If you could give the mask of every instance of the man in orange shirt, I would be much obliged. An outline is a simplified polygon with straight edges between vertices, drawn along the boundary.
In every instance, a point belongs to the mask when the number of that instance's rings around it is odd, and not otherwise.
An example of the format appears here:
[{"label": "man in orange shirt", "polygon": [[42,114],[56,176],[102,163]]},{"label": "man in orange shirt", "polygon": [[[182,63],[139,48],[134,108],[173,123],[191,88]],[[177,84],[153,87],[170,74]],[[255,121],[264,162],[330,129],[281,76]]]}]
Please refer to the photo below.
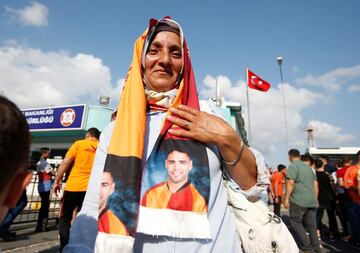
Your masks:
[{"label": "man in orange shirt", "polygon": [[281,201],[281,199],[283,191],[283,186],[285,182],[286,171],[286,166],[282,164],[279,164],[277,168],[279,170],[278,171],[272,174],[271,181],[272,192],[274,195],[273,194],[274,212],[275,214],[280,217]]},{"label": "man in orange shirt", "polygon": [[64,174],[69,168],[72,163],[74,163],[65,187],[63,198],[63,211],[60,217],[59,224],[59,230],[61,251],[67,244],[69,240],[69,234],[73,212],[76,208],[80,211],[85,195],[97,147],[99,139],[100,133],[97,128],[91,128],[86,131],[85,139],[77,141],[70,147],[64,159],[60,165],[55,178],[53,186],[53,193],[57,196],[61,188],[62,179]]},{"label": "man in orange shirt", "polygon": [[349,204],[348,211],[349,219],[352,230],[353,241],[356,246],[360,246],[360,196],[358,190],[358,172],[360,169],[360,150],[356,155],[357,163],[349,167],[346,171],[344,178],[344,185],[347,190],[351,200]]}]

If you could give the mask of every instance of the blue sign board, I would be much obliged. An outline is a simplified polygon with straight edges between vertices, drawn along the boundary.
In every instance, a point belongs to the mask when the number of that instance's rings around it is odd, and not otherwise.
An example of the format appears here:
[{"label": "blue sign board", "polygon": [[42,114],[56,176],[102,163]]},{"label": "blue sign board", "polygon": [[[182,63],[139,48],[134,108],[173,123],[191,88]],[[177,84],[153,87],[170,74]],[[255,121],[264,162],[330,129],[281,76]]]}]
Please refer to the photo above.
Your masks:
[{"label": "blue sign board", "polygon": [[86,105],[71,105],[67,106],[57,107],[42,108],[30,109],[26,109],[22,110],[22,111],[26,118],[29,125],[30,131],[57,130],[71,130],[82,129],[83,121],[85,114]]}]

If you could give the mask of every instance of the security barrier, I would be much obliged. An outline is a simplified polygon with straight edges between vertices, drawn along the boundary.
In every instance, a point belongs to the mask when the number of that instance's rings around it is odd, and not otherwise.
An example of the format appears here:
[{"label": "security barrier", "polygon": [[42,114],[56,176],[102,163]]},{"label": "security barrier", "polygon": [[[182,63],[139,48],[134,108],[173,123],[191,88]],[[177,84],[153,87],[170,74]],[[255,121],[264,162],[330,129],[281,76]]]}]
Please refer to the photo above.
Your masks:
[{"label": "security barrier", "polygon": [[[12,224],[24,224],[33,222],[37,221],[39,210],[41,206],[41,199],[39,195],[37,187],[38,185],[38,177],[36,172],[34,170],[31,182],[26,189],[27,201],[27,205],[23,210],[16,218]],[[50,196],[50,200],[49,217],[48,215],[49,220],[58,220],[61,204],[62,194],[57,197],[53,196],[52,191]]]}]

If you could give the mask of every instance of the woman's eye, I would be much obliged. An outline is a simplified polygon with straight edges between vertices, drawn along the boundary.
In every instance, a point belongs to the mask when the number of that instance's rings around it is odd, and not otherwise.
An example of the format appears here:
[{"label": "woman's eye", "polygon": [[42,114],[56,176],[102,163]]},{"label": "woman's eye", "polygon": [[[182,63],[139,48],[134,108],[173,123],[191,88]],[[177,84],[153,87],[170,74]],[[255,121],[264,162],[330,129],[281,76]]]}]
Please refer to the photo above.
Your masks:
[{"label": "woman's eye", "polygon": [[153,55],[157,53],[157,50],[155,49],[149,49],[148,53]]},{"label": "woman's eye", "polygon": [[172,53],[173,57],[177,58],[181,58],[181,52],[174,52]]}]

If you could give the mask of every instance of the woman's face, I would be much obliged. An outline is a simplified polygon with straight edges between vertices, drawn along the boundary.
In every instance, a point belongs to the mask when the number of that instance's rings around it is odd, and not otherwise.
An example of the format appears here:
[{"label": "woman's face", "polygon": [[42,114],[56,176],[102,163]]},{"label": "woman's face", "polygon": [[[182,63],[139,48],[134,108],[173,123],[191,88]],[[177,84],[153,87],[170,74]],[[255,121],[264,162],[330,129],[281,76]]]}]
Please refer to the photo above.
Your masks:
[{"label": "woman's face", "polygon": [[179,77],[183,62],[182,63],[181,44],[180,37],[176,33],[165,31],[158,33],[154,39],[149,47],[148,51],[145,58],[145,76],[148,88],[155,91],[159,92],[163,92],[168,91],[172,89],[177,85],[178,77]]}]

